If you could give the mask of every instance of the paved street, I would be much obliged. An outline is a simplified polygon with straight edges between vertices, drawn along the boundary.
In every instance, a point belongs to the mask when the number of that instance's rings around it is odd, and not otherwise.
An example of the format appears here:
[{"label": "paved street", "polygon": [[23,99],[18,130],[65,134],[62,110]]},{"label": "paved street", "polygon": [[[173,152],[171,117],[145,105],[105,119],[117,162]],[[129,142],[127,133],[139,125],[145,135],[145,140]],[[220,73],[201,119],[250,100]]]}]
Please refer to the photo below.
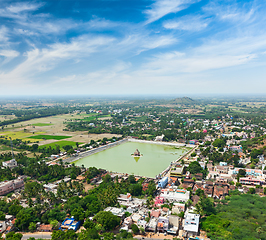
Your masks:
[{"label": "paved street", "polygon": [[23,240],[25,239],[29,239],[30,237],[34,237],[36,239],[40,238],[45,239],[51,239],[51,233],[39,232],[40,233],[35,232],[37,233],[31,233],[23,234],[22,240],[23,238]]}]

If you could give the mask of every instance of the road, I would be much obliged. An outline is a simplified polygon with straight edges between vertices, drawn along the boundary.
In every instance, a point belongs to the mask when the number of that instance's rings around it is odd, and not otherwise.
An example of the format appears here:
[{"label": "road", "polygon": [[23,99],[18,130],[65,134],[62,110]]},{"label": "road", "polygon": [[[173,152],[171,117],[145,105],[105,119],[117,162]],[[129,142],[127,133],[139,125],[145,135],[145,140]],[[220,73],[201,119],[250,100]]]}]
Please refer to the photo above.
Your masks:
[{"label": "road", "polygon": [[31,238],[29,237],[34,237],[36,239],[40,238],[43,239],[51,239],[52,237],[51,238],[51,233],[45,232],[38,232],[34,233],[29,233],[23,234],[22,240],[27,239]]}]

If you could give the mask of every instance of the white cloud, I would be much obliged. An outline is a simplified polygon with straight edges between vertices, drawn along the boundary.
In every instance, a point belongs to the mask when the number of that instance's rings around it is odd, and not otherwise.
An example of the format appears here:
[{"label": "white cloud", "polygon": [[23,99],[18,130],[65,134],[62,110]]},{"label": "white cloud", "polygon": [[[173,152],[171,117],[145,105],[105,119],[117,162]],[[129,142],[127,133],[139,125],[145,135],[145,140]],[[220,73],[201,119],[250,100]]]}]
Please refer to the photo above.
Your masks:
[{"label": "white cloud", "polygon": [[161,48],[172,45],[178,42],[178,39],[177,39],[171,35],[152,35],[152,36],[144,32],[142,33],[144,34],[136,34],[128,35],[117,44],[117,50],[121,51],[122,52],[132,52],[137,55],[143,52],[154,49]]},{"label": "white cloud", "polygon": [[163,26],[167,29],[174,29],[192,31],[199,31],[207,27],[210,21],[210,19],[208,18],[203,18],[203,16],[198,16],[188,15],[177,19],[169,20],[165,22],[164,22]]},{"label": "white cloud", "polygon": [[6,57],[9,58],[13,58],[18,56],[19,54],[19,52],[12,50],[0,50],[0,56]]},{"label": "white cloud", "polygon": [[115,39],[111,38],[105,37],[84,35],[74,39],[72,39],[70,43],[56,43],[51,45],[47,48],[41,49],[35,48],[25,53],[24,56],[25,60],[11,71],[7,73],[0,73],[0,82],[2,83],[8,81],[13,82],[18,80],[23,82],[23,81],[31,79],[40,73],[45,72],[57,67],[61,63],[71,59],[73,61],[77,58],[87,58],[89,55],[98,51],[104,51],[104,46],[109,44]]},{"label": "white cloud", "polygon": [[0,17],[3,17],[15,19],[19,19],[21,20],[27,18],[27,16],[28,12],[37,10],[39,8],[43,5],[41,4],[26,3],[20,2],[22,3],[16,3],[7,7],[4,7],[0,8]]},{"label": "white cloud", "polygon": [[90,28],[101,28],[99,29],[106,28],[111,28],[119,26],[121,27],[122,23],[118,23],[108,20],[101,18],[95,18],[85,23],[85,25],[86,25]]},{"label": "white cloud", "polygon": [[21,3],[16,3],[7,7],[6,6],[6,10],[12,13],[18,13],[26,11],[32,11],[36,10],[42,6],[44,5],[42,4],[35,4],[28,2],[19,2]]},{"label": "white cloud", "polygon": [[190,5],[194,3],[200,1],[198,0],[157,0],[149,7],[151,8],[146,10],[143,12],[147,15],[148,19],[145,24],[150,23],[156,21],[166,15],[170,13],[175,13],[187,8]]},{"label": "white cloud", "polygon": [[248,5],[247,6],[247,2],[244,6],[242,6],[235,4],[229,4],[224,5],[215,3],[216,2],[211,2],[210,4],[203,8],[206,13],[213,15],[215,15],[220,19],[224,21],[229,21],[242,22],[253,21],[253,18],[256,17],[255,13],[257,9],[258,10],[256,6],[252,3]]},{"label": "white cloud", "polygon": [[14,50],[0,50],[0,60],[2,56],[3,58],[4,56],[4,61],[3,59],[2,64],[4,64],[12,60],[12,59],[17,57],[17,55],[18,57],[20,53]]},{"label": "white cloud", "polygon": [[5,26],[1,26],[0,29],[0,45],[1,43],[2,42],[7,42],[8,40],[8,30]]}]

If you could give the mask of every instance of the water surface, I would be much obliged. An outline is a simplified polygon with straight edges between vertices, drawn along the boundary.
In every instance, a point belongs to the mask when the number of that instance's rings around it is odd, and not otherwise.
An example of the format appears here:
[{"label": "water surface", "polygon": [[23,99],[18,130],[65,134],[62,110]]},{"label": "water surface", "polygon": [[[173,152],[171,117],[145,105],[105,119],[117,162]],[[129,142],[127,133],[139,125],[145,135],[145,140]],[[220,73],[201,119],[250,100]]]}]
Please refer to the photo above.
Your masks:
[{"label": "water surface", "polygon": [[[86,167],[93,167],[102,168],[111,171],[115,172],[132,174],[149,177],[154,177],[160,173],[168,167],[171,162],[176,160],[186,152],[189,150],[185,148],[176,148],[172,146],[145,143],[127,142],[122,144],[108,149],[81,159],[74,163],[78,166],[81,166],[82,164]],[[139,157],[135,157],[131,156],[137,148],[143,156]]]}]

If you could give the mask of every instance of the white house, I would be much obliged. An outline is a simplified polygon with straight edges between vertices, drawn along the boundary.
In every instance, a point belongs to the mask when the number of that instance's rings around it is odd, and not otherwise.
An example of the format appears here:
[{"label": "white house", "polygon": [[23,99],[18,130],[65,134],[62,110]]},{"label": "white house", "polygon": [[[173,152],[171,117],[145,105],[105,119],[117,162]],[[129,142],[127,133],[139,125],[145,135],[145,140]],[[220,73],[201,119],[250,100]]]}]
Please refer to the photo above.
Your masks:
[{"label": "white house", "polygon": [[15,159],[11,159],[11,160],[3,162],[2,163],[3,167],[6,167],[13,168],[17,166],[17,161]]}]

